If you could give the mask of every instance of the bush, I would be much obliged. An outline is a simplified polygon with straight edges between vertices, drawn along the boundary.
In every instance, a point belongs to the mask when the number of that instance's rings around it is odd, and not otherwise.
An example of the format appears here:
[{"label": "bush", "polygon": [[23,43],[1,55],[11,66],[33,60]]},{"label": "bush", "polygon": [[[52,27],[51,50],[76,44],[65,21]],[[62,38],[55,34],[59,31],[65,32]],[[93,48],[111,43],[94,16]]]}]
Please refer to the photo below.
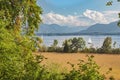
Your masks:
[{"label": "bush", "polygon": [[48,52],[55,52],[55,49],[52,47],[48,47]]},{"label": "bush", "polygon": [[48,72],[46,76],[47,76],[45,80],[63,80],[65,75],[64,74],[66,73],[66,69],[61,67],[61,65],[56,63],[49,63],[51,64],[47,64],[46,67],[46,72]]},{"label": "bush", "polygon": [[117,49],[112,49],[112,53],[116,54],[120,54],[120,48],[115,48]]},{"label": "bush", "polygon": [[52,47],[48,47],[48,50],[46,51],[51,52],[63,52],[63,48],[61,47],[55,47],[57,48]]},{"label": "bush", "polygon": [[95,61],[93,61],[93,57],[95,56],[86,56],[88,57],[88,61],[86,62],[83,60],[79,60],[80,62],[78,64],[78,69],[76,69],[74,64],[68,63],[71,65],[72,69],[69,73],[65,75],[65,79],[63,80],[105,80],[105,76],[99,72],[100,67],[97,65]]},{"label": "bush", "polygon": [[89,48],[86,48],[80,52],[89,53],[97,53],[97,49],[95,48],[91,48],[93,47]]}]

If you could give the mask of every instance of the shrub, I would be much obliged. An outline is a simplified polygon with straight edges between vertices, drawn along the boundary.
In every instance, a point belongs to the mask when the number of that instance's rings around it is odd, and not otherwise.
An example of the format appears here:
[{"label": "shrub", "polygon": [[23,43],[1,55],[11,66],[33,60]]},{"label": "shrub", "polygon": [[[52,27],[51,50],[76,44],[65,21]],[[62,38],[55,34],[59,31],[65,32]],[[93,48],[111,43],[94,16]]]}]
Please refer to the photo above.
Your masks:
[{"label": "shrub", "polygon": [[91,48],[93,47],[89,48],[86,48],[80,52],[89,53],[97,53],[97,49],[95,48]]},{"label": "shrub", "polygon": [[65,75],[65,79],[63,80],[105,80],[105,76],[99,72],[100,67],[97,65],[95,61],[93,61],[93,57],[95,56],[86,56],[88,57],[88,61],[86,62],[83,60],[79,60],[80,62],[78,64],[78,68],[77,70],[74,66],[74,64],[68,63],[71,65],[72,69],[69,73]]},{"label": "shrub", "polygon": [[117,49],[112,49],[112,53],[116,54],[120,54],[120,48],[115,48]]},{"label": "shrub", "polygon": [[52,47],[48,47],[47,51],[50,52],[63,52],[63,48],[61,47],[55,47],[57,48]]}]

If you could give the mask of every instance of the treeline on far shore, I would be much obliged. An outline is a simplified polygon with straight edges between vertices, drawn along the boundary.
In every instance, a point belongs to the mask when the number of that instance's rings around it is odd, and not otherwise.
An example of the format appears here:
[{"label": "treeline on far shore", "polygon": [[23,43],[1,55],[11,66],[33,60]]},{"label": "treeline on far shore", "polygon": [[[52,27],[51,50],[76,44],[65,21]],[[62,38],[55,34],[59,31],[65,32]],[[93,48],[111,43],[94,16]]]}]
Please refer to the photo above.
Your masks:
[{"label": "treeline on far shore", "polygon": [[92,43],[88,44],[90,45],[89,49],[86,45],[86,44],[85,40],[81,37],[78,37],[78,38],[75,37],[73,38],[68,39],[63,42],[62,47],[58,46],[58,40],[54,40],[53,44],[50,46],[49,47],[44,45],[41,45],[38,51],[43,52],[54,52],[69,53],[76,53],[80,52],[85,53],[99,53],[103,54],[101,53],[116,54],[120,54],[120,48],[116,48],[116,44],[118,43],[114,42],[112,45],[112,38],[111,37],[107,37],[105,38],[103,43],[101,47],[97,48],[94,48],[92,45]]}]

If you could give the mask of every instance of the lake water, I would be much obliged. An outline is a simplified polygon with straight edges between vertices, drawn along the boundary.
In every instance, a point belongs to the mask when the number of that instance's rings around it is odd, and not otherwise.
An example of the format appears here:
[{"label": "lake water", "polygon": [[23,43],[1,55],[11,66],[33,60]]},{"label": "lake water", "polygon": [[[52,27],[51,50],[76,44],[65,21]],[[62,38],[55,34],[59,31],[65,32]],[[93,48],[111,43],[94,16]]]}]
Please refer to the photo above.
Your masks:
[{"label": "lake water", "polygon": [[[58,40],[59,43],[57,44],[60,46],[62,46],[64,40],[69,39],[75,37],[82,37],[86,42],[87,47],[91,46],[88,44],[88,40],[91,39],[93,46],[94,47],[101,47],[105,38],[107,37],[109,36],[104,35],[98,35],[92,36],[94,35],[90,36],[92,35],[81,35],[79,36],[41,36],[41,37],[43,40],[43,44],[47,46],[51,46],[53,43],[53,42],[55,39]],[[112,45],[115,41],[117,43],[115,47],[119,48],[120,46],[120,35],[109,35],[110,38],[111,36],[112,40]]]}]

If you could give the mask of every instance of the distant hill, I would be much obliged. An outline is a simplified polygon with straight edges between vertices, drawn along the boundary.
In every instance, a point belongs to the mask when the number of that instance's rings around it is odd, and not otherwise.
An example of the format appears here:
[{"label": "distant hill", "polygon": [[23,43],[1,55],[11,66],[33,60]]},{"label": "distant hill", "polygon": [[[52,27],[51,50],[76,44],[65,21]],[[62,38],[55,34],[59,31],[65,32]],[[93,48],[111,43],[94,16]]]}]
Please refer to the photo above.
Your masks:
[{"label": "distant hill", "polygon": [[37,35],[120,35],[120,27],[117,26],[117,22],[113,22],[109,24],[96,24],[89,27],[74,27],[62,26],[55,24],[47,25],[49,24],[43,24],[41,25],[39,31],[38,29]]},{"label": "distant hill", "polygon": [[66,33],[71,33],[78,32],[87,28],[89,27],[76,27],[72,26],[74,27],[62,26],[55,24],[47,25],[49,24],[43,24],[41,25],[40,26],[40,27],[38,31],[38,33],[48,34],[48,33],[52,34],[55,33],[53,34],[57,33],[61,33],[59,34]]},{"label": "distant hill", "polygon": [[99,33],[102,34],[113,34],[120,33],[120,27],[117,26],[117,22],[113,22],[109,24],[96,24],[91,26],[85,30],[79,31],[79,34],[87,33],[88,34],[94,33],[99,34]]}]

